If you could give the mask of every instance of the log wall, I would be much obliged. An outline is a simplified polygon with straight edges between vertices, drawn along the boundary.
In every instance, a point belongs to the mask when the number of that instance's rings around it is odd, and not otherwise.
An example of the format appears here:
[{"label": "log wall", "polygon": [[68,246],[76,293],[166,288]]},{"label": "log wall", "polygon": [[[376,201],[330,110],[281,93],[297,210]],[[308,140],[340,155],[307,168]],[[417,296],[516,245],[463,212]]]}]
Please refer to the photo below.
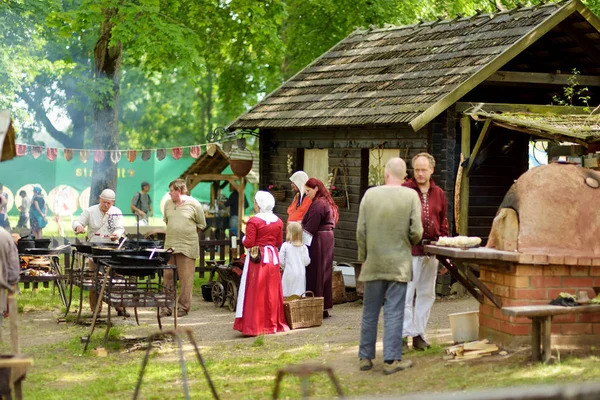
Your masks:
[{"label": "log wall", "polygon": [[[427,127],[415,133],[409,125],[397,125],[381,127],[310,129],[276,130],[261,130],[260,143],[261,160],[260,165],[260,186],[264,191],[269,184],[277,183],[286,187],[287,196],[285,200],[276,204],[274,211],[285,222],[287,218],[286,210],[292,199],[292,195],[287,167],[287,155],[291,153],[294,158],[294,171],[303,168],[302,161],[303,149],[320,148],[329,148],[329,169],[340,166],[343,159],[348,167],[347,187],[350,200],[350,207],[341,208],[339,222],[335,232],[335,261],[356,262],[357,250],[355,238],[359,204],[362,194],[367,187],[368,167],[368,150],[385,143],[384,147],[390,149],[403,149],[401,153],[403,157],[408,148],[407,162],[410,169],[410,159],[419,152],[427,151],[431,147],[427,139],[431,136]],[[342,177],[338,176],[335,186],[342,186]]]}]

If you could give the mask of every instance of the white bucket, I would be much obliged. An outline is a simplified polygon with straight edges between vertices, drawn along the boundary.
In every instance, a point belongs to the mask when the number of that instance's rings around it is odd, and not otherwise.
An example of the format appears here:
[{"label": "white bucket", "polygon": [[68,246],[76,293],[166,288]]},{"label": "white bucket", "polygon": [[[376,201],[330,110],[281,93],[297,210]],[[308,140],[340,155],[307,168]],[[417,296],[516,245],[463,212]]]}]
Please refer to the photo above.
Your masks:
[{"label": "white bucket", "polygon": [[469,311],[460,313],[448,314],[454,343],[478,340],[479,332],[479,311]]}]

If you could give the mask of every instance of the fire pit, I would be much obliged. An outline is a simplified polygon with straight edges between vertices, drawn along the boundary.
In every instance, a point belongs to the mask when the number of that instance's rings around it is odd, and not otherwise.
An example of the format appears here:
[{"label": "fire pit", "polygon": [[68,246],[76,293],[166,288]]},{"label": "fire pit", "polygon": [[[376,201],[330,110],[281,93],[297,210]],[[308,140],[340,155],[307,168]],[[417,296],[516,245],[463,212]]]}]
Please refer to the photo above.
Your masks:
[{"label": "fire pit", "polygon": [[[425,246],[430,253],[451,258],[455,264],[473,263],[479,266],[480,277],[474,279],[481,286],[479,318],[480,328],[478,336],[509,345],[518,345],[528,342],[532,329],[529,319],[511,317],[500,312],[502,307],[535,305],[546,305],[562,292],[575,293],[586,292],[590,298],[596,296],[594,288],[600,286],[600,214],[595,206],[600,203],[600,173],[573,165],[553,164],[534,168],[521,176],[507,194],[493,223],[487,248],[466,250],[444,249],[437,246]],[[552,342],[559,345],[594,345],[600,342],[600,315],[596,313],[559,315],[555,317],[552,324]]]}]

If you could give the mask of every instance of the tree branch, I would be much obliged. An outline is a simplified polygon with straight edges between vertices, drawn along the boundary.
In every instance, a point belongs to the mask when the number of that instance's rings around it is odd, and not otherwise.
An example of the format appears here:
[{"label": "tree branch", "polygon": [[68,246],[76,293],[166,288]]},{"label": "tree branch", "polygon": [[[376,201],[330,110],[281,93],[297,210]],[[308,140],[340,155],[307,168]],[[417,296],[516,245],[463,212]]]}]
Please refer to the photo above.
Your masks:
[{"label": "tree branch", "polygon": [[62,132],[56,129],[52,123],[47,116],[46,112],[42,106],[37,102],[23,89],[19,94],[22,100],[24,100],[32,110],[33,110],[38,121],[40,121],[52,138],[58,141],[66,147],[70,148],[77,147],[74,144],[73,139]]}]

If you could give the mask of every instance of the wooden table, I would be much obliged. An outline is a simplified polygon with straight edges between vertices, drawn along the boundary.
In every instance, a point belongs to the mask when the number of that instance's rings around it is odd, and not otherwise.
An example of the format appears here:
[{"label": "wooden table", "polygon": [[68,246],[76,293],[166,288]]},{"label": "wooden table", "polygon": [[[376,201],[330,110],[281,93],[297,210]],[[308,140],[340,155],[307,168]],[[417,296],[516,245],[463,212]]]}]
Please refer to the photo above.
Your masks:
[{"label": "wooden table", "polygon": [[435,255],[442,265],[447,268],[453,277],[459,282],[483,305],[483,296],[488,297],[496,307],[502,308],[502,301],[482,282],[475,275],[469,268],[462,265],[465,262],[477,264],[484,263],[487,265],[500,265],[505,266],[518,262],[519,253],[499,250],[482,247],[464,249],[460,248],[448,247],[433,245],[425,245],[424,249],[427,254]]},{"label": "wooden table", "polygon": [[522,306],[506,307],[502,308],[502,313],[514,317],[526,317],[532,320],[532,358],[534,362],[540,361],[545,363],[549,361],[551,357],[551,321],[553,316],[558,315],[600,312],[600,305],[593,305],[568,307],[549,305],[533,305],[529,306]]}]

